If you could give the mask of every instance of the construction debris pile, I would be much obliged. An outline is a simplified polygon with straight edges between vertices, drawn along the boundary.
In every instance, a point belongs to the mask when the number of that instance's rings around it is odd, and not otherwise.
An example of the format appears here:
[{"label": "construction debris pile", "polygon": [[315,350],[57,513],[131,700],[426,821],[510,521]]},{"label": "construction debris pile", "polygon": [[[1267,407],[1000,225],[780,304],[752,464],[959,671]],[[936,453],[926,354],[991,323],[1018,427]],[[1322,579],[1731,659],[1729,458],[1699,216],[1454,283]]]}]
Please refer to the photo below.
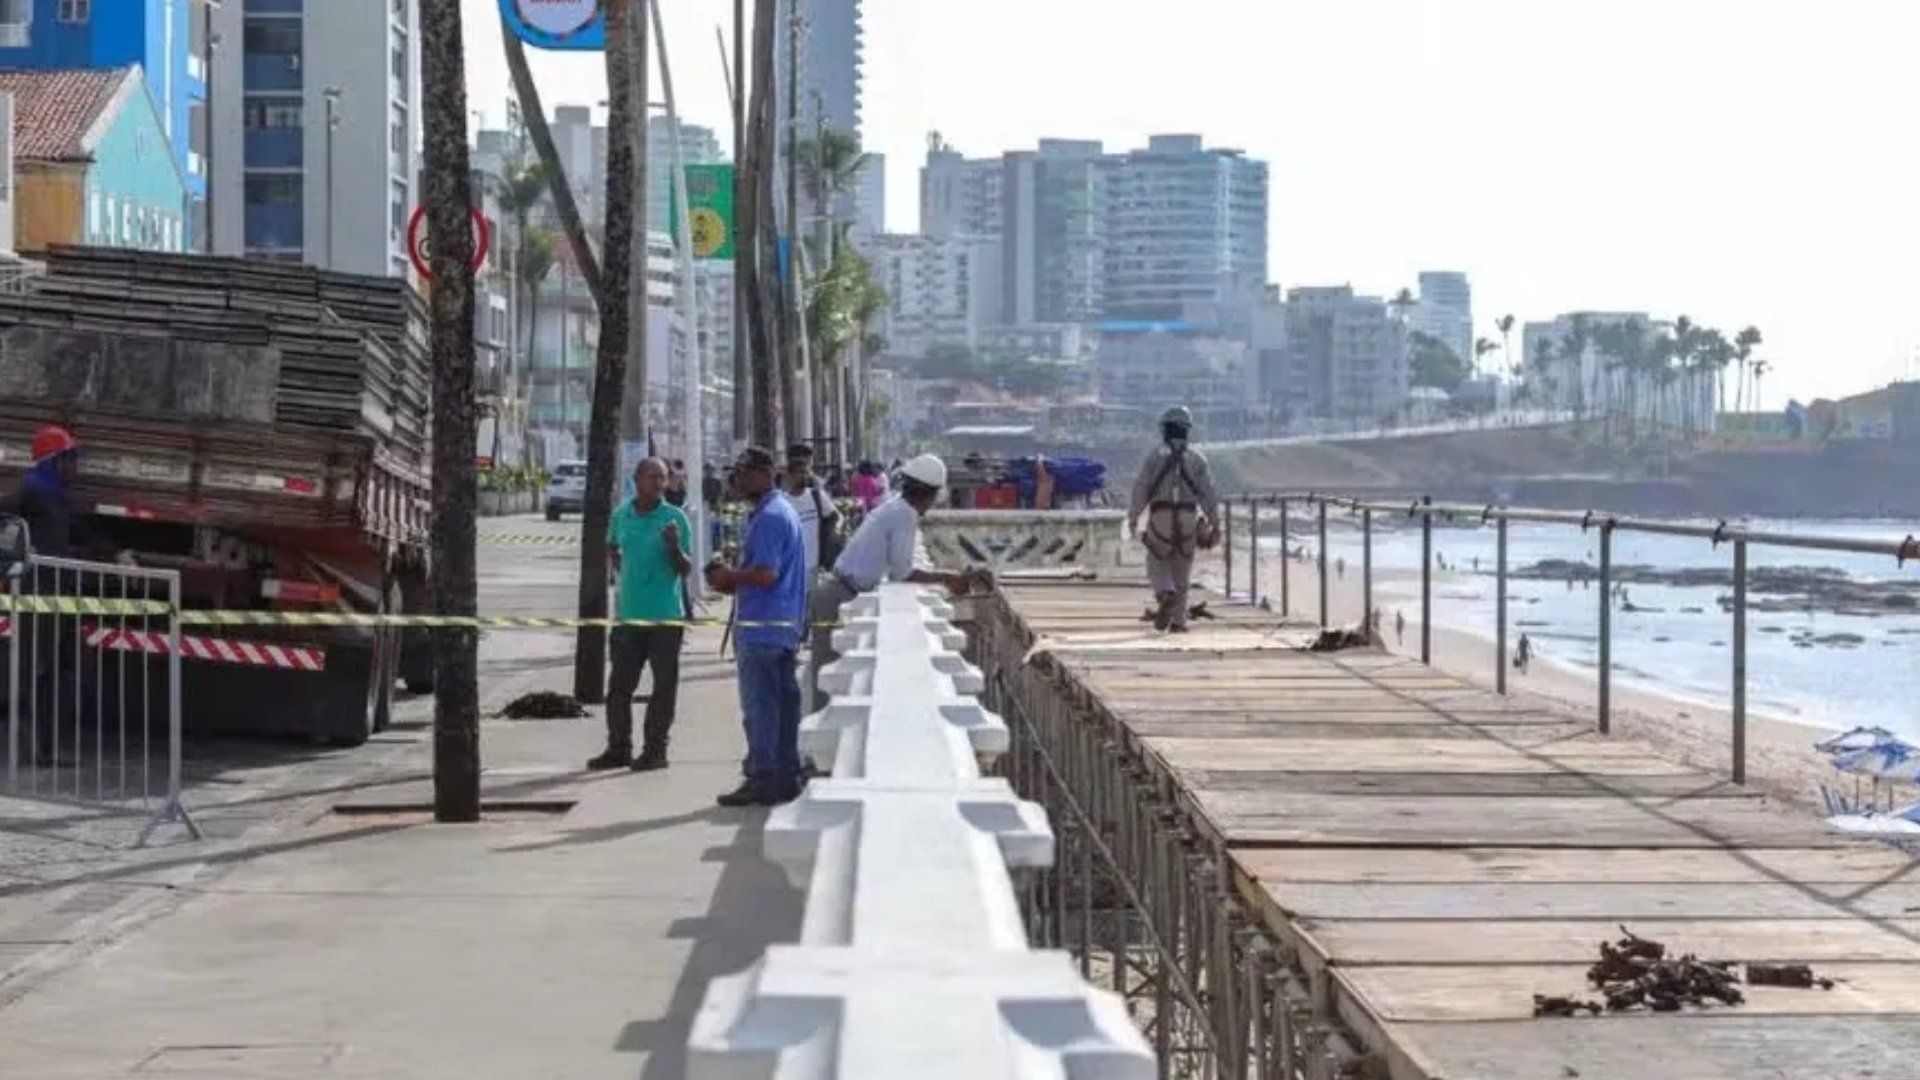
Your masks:
[{"label": "construction debris pile", "polygon": [[1599,997],[1534,995],[1535,1017],[1566,1017],[1643,1009],[1656,1012],[1674,1012],[1686,1007],[1707,1008],[1714,1004],[1739,1005],[1746,999],[1741,985],[1832,989],[1833,980],[1817,977],[1808,966],[1748,964],[1743,981],[1739,964],[1728,961],[1704,961],[1689,953],[1671,959],[1665,944],[1638,936],[1622,927],[1620,940],[1599,944],[1600,959],[1587,972],[1588,983],[1599,993]]}]

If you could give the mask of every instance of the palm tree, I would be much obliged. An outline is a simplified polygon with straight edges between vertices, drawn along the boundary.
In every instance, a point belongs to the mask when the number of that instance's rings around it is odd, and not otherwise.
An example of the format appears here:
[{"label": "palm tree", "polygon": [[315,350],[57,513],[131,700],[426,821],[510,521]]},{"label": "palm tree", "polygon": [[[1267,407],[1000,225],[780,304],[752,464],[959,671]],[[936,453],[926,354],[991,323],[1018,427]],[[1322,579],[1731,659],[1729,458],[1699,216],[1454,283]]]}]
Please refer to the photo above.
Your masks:
[{"label": "palm tree", "polygon": [[[633,138],[636,115],[644,115],[645,81],[641,65],[646,54],[647,19],[637,0],[610,0],[604,5],[606,42],[604,55],[609,99],[602,279],[602,303],[587,435],[587,480],[583,499],[577,610],[582,620],[604,620],[608,609],[607,533],[616,481],[619,423],[626,389],[628,349],[636,331],[644,338],[645,326],[634,328],[628,293],[634,274],[644,274],[644,266],[633,266],[636,216],[645,210],[635,205],[636,181],[645,165],[639,156],[645,144]],[[582,702],[597,703],[604,699],[606,631],[583,625],[576,634],[574,696]],[[646,382],[643,351],[639,384]]]},{"label": "palm tree", "polygon": [[1770,362],[1764,359],[1754,359],[1752,365],[1753,408],[1756,412],[1763,410],[1761,389],[1763,377],[1771,370],[1772,366]]},{"label": "palm tree", "polygon": [[[432,247],[433,286],[429,295],[429,337],[433,371],[431,583],[438,615],[473,616],[477,608],[476,513],[474,343],[473,192],[468,149],[466,84],[460,0],[423,0],[419,7],[420,51],[422,63],[423,179],[430,234],[438,238]],[[479,699],[477,685],[477,632],[470,628],[443,628],[435,631],[434,800],[437,821],[470,823],[480,816]]]},{"label": "palm tree", "polygon": [[1582,376],[1586,352],[1592,339],[1590,322],[1585,314],[1573,314],[1568,321],[1568,329],[1560,340],[1559,349],[1561,357],[1569,363],[1575,414],[1585,414],[1589,405],[1597,405],[1599,370],[1596,364],[1593,392],[1591,396],[1587,395]]},{"label": "palm tree", "polygon": [[1508,368],[1513,366],[1511,347],[1511,333],[1516,324],[1516,319],[1512,314],[1502,315],[1494,324],[1501,334],[1502,342],[1501,347],[1503,360]]},{"label": "palm tree", "polygon": [[1714,391],[1715,413],[1725,412],[1726,399],[1725,370],[1735,357],[1735,347],[1718,328],[1708,328],[1702,331],[1693,362],[1693,368],[1697,378],[1710,380]]},{"label": "palm tree", "polygon": [[1472,359],[1473,376],[1477,378],[1480,372],[1481,359],[1499,347],[1496,343],[1485,337],[1477,338],[1474,345],[1474,355]]},{"label": "palm tree", "polygon": [[1553,370],[1556,355],[1554,342],[1549,338],[1542,337],[1536,341],[1533,355],[1527,358],[1526,366],[1530,374],[1522,388],[1527,391],[1536,380],[1544,388],[1544,392],[1537,395],[1529,393],[1528,398],[1539,397],[1545,405],[1558,407],[1558,382]]},{"label": "palm tree", "polygon": [[[543,179],[553,200],[554,208],[573,256],[573,262],[593,299],[604,322],[610,303],[597,256],[593,248],[570,181],[565,171],[528,63],[524,45],[503,19],[502,32],[508,67],[526,130],[534,146]],[[620,295],[618,302],[624,306],[626,298]]]},{"label": "palm tree", "polygon": [[1399,322],[1406,323],[1408,312],[1417,307],[1419,302],[1414,296],[1410,289],[1403,286],[1387,304]]},{"label": "palm tree", "polygon": [[520,233],[515,265],[514,287],[525,294],[524,317],[527,324],[524,371],[535,363],[534,354],[543,285],[558,261],[557,238],[551,230],[530,226]]},{"label": "palm tree", "polygon": [[811,359],[816,366],[821,386],[815,400],[832,402],[841,422],[833,429],[849,453],[854,451],[857,440],[848,399],[853,385],[846,379],[849,363],[869,337],[871,324],[888,306],[888,296],[873,275],[871,264],[853,245],[843,242],[836,244],[833,262],[812,282],[806,316]]},{"label": "palm tree", "polygon": [[[845,233],[836,217],[834,209],[842,196],[855,190],[862,171],[868,166],[871,157],[861,149],[858,135],[824,122],[813,138],[799,141],[794,148],[796,174],[808,198],[816,229],[810,256],[816,270],[808,287],[832,274],[837,264],[837,247],[843,243]],[[841,413],[843,394],[828,391],[831,381],[837,377],[831,364],[814,348],[814,335],[810,326],[807,333],[809,352],[805,360],[811,370],[815,433],[823,435],[829,426],[844,436],[844,417],[830,425],[829,415]]]},{"label": "palm tree", "polygon": [[1745,398],[1746,378],[1754,349],[1762,343],[1762,333],[1757,327],[1749,325],[1738,332],[1734,340],[1737,383],[1735,411],[1740,411],[1744,408]]},{"label": "palm tree", "polygon": [[[529,312],[523,347],[529,359],[533,351],[535,335],[533,316],[537,315],[539,285],[554,262],[554,238],[550,232],[532,229],[529,219],[532,213],[549,194],[548,170],[541,163],[519,161],[510,164],[504,176],[495,177],[495,192],[504,214],[513,223],[515,243],[514,262],[515,282],[512,287],[526,290],[525,300],[515,305],[515,310]],[[527,263],[538,258],[546,264],[536,275],[527,273]],[[544,245],[544,256],[534,252],[535,245]],[[520,339],[519,328],[515,326],[515,339]]]}]

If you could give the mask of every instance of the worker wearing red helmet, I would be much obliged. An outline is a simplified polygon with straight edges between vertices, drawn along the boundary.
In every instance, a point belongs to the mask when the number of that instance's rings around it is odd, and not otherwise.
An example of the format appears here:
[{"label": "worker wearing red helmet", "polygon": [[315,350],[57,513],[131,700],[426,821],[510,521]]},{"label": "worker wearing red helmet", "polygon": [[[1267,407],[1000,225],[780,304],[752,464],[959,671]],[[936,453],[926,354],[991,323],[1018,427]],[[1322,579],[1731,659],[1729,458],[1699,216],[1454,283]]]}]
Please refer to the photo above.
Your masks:
[{"label": "worker wearing red helmet", "polygon": [[71,489],[77,472],[79,444],[63,426],[47,425],[36,431],[31,444],[32,464],[16,491],[0,497],[0,517],[17,517],[26,523],[32,551],[46,556],[71,557],[76,551],[112,555],[114,549],[77,518],[76,502]]}]

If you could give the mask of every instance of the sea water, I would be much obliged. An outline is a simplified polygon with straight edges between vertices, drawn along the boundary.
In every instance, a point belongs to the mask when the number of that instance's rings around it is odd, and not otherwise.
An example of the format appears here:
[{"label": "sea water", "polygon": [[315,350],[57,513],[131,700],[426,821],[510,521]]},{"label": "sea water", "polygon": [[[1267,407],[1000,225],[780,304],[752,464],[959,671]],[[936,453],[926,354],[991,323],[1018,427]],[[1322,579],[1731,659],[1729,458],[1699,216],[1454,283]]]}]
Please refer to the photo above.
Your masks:
[{"label": "sea water", "polygon": [[[1920,739],[1920,613],[1902,612],[1876,616],[1840,615],[1825,610],[1748,613],[1748,702],[1752,710],[1830,728],[1875,724]],[[1730,704],[1732,615],[1719,605],[1730,590],[1725,583],[1700,587],[1628,582],[1629,611],[1616,604],[1612,613],[1614,679],[1676,699],[1724,708]],[[1592,671],[1597,668],[1599,583],[1512,578],[1509,582],[1509,648],[1526,633],[1538,658]],[[1434,579],[1434,624],[1492,638],[1495,627],[1495,528],[1435,525],[1433,549],[1448,569]],[[1613,536],[1613,565],[1646,565],[1661,570],[1731,567],[1731,547],[1701,539],[1619,532]],[[1749,566],[1831,568],[1859,581],[1920,580],[1920,565],[1881,556],[1749,545]],[[1565,526],[1516,523],[1509,526],[1509,565],[1517,570],[1550,559],[1598,566],[1598,533]],[[1740,523],[1756,531],[1892,540],[1920,532],[1920,521],[1752,521]],[[1375,518],[1374,563],[1378,575],[1417,575],[1421,563],[1418,528],[1382,527]],[[1390,629],[1398,612],[1417,623],[1419,586],[1416,582],[1377,583],[1375,604]],[[1360,574],[1360,535],[1346,522],[1330,530],[1329,551],[1350,579]],[[1807,638],[1857,634],[1860,644],[1818,644]],[[1313,532],[1296,524],[1291,544],[1313,546]],[[1312,570],[1295,564],[1294,586],[1310,588]],[[1262,536],[1262,547],[1277,553],[1277,536]]]}]

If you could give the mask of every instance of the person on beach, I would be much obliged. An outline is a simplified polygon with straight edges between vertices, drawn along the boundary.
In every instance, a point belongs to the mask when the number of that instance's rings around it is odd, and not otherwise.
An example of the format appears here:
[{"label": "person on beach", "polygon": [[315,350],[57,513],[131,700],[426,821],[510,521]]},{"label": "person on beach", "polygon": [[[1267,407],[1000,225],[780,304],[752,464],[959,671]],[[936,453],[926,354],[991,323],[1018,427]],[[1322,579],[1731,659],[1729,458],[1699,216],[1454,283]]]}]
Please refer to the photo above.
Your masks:
[{"label": "person on beach", "polygon": [[1530,664],[1532,653],[1532,648],[1530,637],[1523,633],[1518,640],[1514,661],[1514,666],[1522,675],[1527,674]]},{"label": "person on beach", "polygon": [[1335,559],[1335,566],[1336,578],[1340,580],[1344,580],[1344,573],[1346,565],[1343,557]]},{"label": "person on beach", "polygon": [[1404,645],[1405,632],[1406,628],[1406,620],[1403,611],[1396,611],[1396,624],[1395,622],[1397,644]]},{"label": "person on beach", "polygon": [[[1153,622],[1156,629],[1178,633],[1187,631],[1189,589],[1196,549],[1211,548],[1218,539],[1219,502],[1206,457],[1188,444],[1194,417],[1185,406],[1172,406],[1160,418],[1161,442],[1147,454],[1138,471],[1129,506],[1126,528],[1130,536],[1138,535],[1146,548],[1148,573],[1157,601]],[[1143,513],[1147,516],[1145,530],[1138,528]]]}]

